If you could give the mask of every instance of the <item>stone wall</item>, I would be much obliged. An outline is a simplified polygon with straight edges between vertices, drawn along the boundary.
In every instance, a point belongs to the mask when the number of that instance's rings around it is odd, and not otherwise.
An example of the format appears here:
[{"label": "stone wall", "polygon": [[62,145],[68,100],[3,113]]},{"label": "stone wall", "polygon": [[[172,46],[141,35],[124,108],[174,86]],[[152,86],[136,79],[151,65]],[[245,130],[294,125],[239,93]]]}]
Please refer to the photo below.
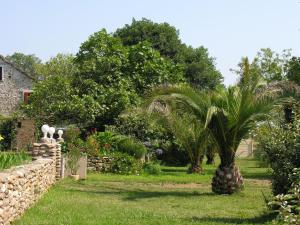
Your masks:
[{"label": "stone wall", "polygon": [[111,165],[111,159],[110,159],[107,157],[101,157],[103,158],[95,157],[88,157],[87,162],[87,168],[89,171],[93,171],[100,172],[110,171]]},{"label": "stone wall", "polygon": [[0,114],[7,116],[8,116],[16,110],[19,105],[23,100],[23,91],[27,90],[31,90],[33,81],[31,78],[26,75],[22,73],[11,65],[4,61],[0,58],[0,65],[3,69],[3,79],[0,83]]},{"label": "stone wall", "polygon": [[14,169],[0,173],[0,225],[10,224],[10,222],[18,217],[34,202],[41,197],[41,196],[51,185],[55,183],[56,177],[55,160],[48,158],[41,158],[27,165],[24,165]]},{"label": "stone wall", "polygon": [[8,225],[12,221],[19,217],[23,212],[46,192],[61,176],[60,163],[61,160],[59,144],[53,143],[54,144],[42,143],[35,143],[32,151],[33,161],[30,163],[0,172],[0,225]]}]

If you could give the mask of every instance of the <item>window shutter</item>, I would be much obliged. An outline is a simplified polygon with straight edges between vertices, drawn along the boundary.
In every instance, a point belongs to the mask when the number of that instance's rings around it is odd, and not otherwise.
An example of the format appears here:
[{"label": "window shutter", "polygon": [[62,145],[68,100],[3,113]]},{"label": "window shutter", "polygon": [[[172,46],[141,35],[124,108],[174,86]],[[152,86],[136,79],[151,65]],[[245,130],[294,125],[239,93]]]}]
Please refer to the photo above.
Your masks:
[{"label": "window shutter", "polygon": [[24,99],[24,103],[28,104],[29,102],[29,100],[30,92],[24,92],[24,97],[23,95]]}]

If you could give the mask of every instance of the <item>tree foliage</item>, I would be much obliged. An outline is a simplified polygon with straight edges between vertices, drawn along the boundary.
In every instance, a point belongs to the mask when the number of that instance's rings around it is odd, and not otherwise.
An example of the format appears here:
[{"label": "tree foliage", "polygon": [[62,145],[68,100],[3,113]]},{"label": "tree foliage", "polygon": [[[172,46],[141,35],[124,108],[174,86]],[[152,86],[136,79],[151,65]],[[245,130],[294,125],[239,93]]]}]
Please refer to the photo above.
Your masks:
[{"label": "tree foliage", "polygon": [[198,48],[192,48],[191,46],[187,46],[183,45],[179,57],[181,58],[185,73],[185,77],[188,83],[189,83],[194,87],[198,89],[207,89],[211,90],[221,85],[223,78],[220,72],[216,68],[215,63],[215,59],[209,56],[208,50],[202,46]]},{"label": "tree foliage", "polygon": [[[287,79],[288,65],[288,63],[291,58],[291,50],[289,49],[283,50],[281,54],[277,53],[269,48],[262,48],[257,54],[254,58],[249,67],[251,74],[255,74],[261,77],[260,79],[266,81],[264,82],[269,83],[275,81],[282,81]],[[238,65],[238,69],[234,70],[232,70],[240,76],[242,75],[243,69],[243,63],[245,59],[246,58],[242,58],[241,62]]]},{"label": "tree foliage", "polygon": [[71,77],[76,73],[77,69],[73,61],[74,61],[74,56],[71,54],[64,54],[58,53],[55,57],[51,57],[49,60],[42,64],[38,66],[37,72],[41,77],[46,78],[52,76],[62,76]]},{"label": "tree foliage", "polygon": [[177,140],[183,147],[189,157],[191,165],[191,172],[202,172],[202,162],[208,142],[209,136],[208,130],[205,127],[205,120],[208,108],[210,105],[209,95],[206,93],[193,91],[193,89],[187,86],[172,86],[170,87],[162,87],[154,89],[145,101],[145,105],[148,112],[158,116],[156,120],[166,128],[170,130],[176,138]]},{"label": "tree foliage", "polygon": [[119,37],[122,41],[124,45],[129,46],[138,44],[138,43],[146,41],[150,43],[154,49],[158,50],[163,57],[170,59],[175,63],[181,65],[184,69],[184,76],[186,80],[195,87],[201,89],[203,88],[208,89],[213,89],[222,83],[223,79],[222,74],[215,68],[215,59],[209,56],[208,51],[202,46],[195,49],[182,43],[179,37],[179,31],[174,27],[166,23],[155,23],[144,18],[137,22],[134,18],[131,24],[126,24],[123,28],[117,29],[113,36]]},{"label": "tree foliage", "polygon": [[167,23],[155,23],[150,20],[144,18],[138,22],[133,18],[131,25],[127,24],[122,28],[117,29],[114,35],[120,38],[124,44],[128,46],[135,45],[141,42],[146,41],[152,44],[152,47],[160,52],[162,56],[164,56],[173,59],[177,55],[180,50],[181,44],[179,37],[179,31],[175,27],[171,26]]},{"label": "tree foliage", "polygon": [[299,85],[300,85],[300,57],[292,57],[290,61],[288,62],[287,67],[288,68],[287,75],[288,80],[292,81]]},{"label": "tree foliage", "polygon": [[52,124],[64,125],[66,124],[75,123],[79,124],[93,122],[96,116],[104,109],[88,95],[78,95],[78,89],[71,85],[70,79],[66,77],[60,76],[52,76],[44,80],[38,82],[34,85],[33,92],[30,97],[30,104],[26,105],[24,109],[29,116],[33,117],[42,122],[46,122]]},{"label": "tree foliage", "polygon": [[9,61],[11,62],[21,70],[32,76],[36,76],[38,74],[37,70],[39,66],[42,62],[41,61],[38,57],[33,54],[25,55],[27,54],[16,52],[11,55],[7,55],[5,58]]}]

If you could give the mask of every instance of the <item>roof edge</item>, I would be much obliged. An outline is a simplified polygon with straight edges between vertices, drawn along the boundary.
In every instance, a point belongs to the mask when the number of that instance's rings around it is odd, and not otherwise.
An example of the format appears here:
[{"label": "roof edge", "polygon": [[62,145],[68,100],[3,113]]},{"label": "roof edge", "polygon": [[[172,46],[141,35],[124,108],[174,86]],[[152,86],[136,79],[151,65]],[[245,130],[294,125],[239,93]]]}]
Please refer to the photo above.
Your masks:
[{"label": "roof edge", "polygon": [[4,61],[6,63],[13,67],[13,68],[17,70],[21,73],[23,74],[29,78],[33,80],[35,80],[35,78],[31,75],[30,75],[19,68],[13,63],[8,60],[3,56],[0,54],[0,59]]}]

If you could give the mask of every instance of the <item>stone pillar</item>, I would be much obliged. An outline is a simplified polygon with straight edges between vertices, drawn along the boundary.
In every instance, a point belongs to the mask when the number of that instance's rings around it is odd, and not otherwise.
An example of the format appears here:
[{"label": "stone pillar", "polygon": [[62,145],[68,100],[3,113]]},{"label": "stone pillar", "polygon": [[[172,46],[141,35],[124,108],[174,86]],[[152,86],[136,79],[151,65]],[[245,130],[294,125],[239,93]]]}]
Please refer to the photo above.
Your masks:
[{"label": "stone pillar", "polygon": [[62,174],[61,173],[62,169],[61,164],[62,166],[61,161],[61,144],[57,143],[56,146],[57,146],[56,149],[56,180],[58,180],[62,178]]},{"label": "stone pillar", "polygon": [[37,160],[39,158],[49,158],[53,160],[55,165],[56,177],[56,178],[58,181],[61,177],[61,145],[57,143],[51,143],[47,142],[49,143],[34,143],[33,145],[32,152],[31,152],[33,160]]}]

